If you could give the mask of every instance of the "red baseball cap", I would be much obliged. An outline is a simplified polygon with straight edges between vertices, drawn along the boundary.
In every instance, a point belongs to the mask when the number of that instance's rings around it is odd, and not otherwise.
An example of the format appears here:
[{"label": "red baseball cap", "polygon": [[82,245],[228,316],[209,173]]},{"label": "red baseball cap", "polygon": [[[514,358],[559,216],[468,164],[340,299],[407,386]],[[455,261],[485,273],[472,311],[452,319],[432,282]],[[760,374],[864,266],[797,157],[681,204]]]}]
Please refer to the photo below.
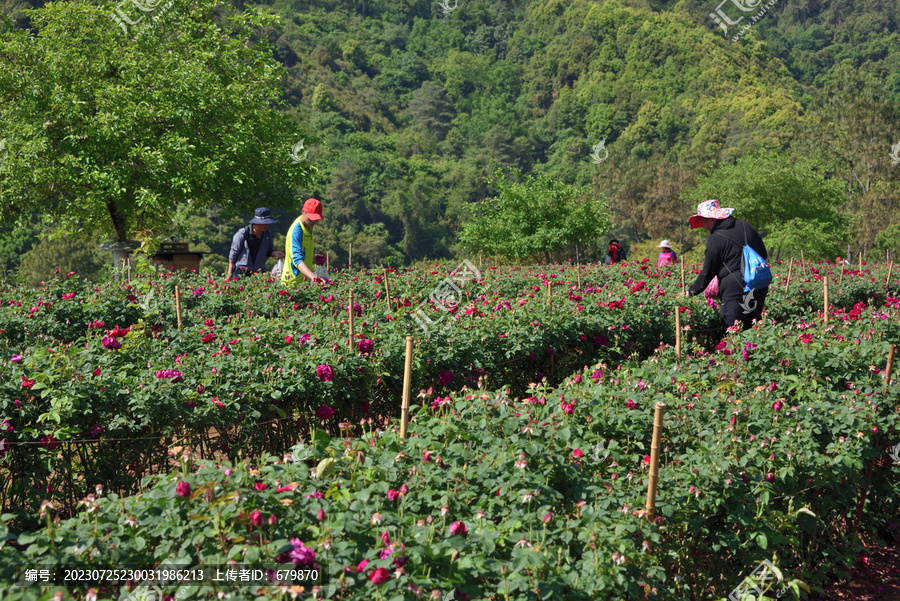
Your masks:
[{"label": "red baseball cap", "polygon": [[314,198],[310,198],[303,204],[303,210],[307,215],[309,219],[314,221],[323,219],[322,212],[322,206],[321,202]]}]

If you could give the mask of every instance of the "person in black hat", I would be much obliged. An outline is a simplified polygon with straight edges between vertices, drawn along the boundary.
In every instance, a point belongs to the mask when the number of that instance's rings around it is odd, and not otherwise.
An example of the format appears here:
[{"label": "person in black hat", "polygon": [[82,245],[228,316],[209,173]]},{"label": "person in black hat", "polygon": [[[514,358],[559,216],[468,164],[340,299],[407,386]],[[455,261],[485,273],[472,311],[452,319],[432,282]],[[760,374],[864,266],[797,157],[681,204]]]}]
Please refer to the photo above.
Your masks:
[{"label": "person in black hat", "polygon": [[225,280],[231,279],[233,275],[239,277],[264,270],[267,257],[284,258],[284,253],[280,251],[275,251],[272,234],[268,230],[270,224],[277,223],[277,219],[273,218],[268,208],[256,208],[254,218],[250,220],[248,226],[242,228],[234,235],[229,255],[229,264]]}]

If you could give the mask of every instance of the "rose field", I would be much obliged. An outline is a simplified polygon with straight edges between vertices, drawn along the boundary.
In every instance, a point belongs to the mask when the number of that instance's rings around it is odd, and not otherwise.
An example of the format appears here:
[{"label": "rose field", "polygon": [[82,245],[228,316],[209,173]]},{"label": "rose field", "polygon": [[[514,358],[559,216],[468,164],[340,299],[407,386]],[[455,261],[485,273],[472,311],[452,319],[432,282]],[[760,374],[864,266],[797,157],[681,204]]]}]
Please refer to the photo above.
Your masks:
[{"label": "rose field", "polygon": [[[287,289],[265,276],[229,283],[180,272],[98,285],[64,273],[38,289],[0,284],[0,600],[133,599],[150,588],[134,579],[61,583],[24,581],[23,571],[63,566],[108,570],[122,567],[267,566],[267,582],[241,585],[169,577],[152,587],[164,599],[624,599],[699,600],[727,598],[766,560],[778,577],[745,593],[772,599],[815,599],[824,585],[846,577],[870,544],[896,540],[900,532],[900,466],[894,465],[900,438],[900,398],[889,381],[889,348],[899,340],[900,285],[890,265],[846,268],[827,262],[798,265],[776,264],[762,324],[720,340],[717,302],[680,296],[682,274],[635,261],[610,267],[558,265],[487,267],[463,282],[450,265],[371,272],[337,272],[333,285]],[[654,406],[665,402],[655,515],[646,512]],[[409,434],[400,434],[405,343],[414,336]],[[277,566],[318,572],[315,583],[279,582]],[[675,313],[680,309],[680,357],[676,355]],[[823,309],[827,275],[829,306]]]}]

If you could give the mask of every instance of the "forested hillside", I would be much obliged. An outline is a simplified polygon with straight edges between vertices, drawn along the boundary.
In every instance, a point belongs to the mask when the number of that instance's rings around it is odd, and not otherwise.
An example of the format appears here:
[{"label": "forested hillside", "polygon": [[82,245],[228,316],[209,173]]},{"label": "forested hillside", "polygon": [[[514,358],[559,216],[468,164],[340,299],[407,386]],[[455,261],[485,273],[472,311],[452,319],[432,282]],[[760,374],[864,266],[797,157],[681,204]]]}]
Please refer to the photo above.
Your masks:
[{"label": "forested hillside", "polygon": [[[754,13],[710,1],[466,0],[274,0],[262,3],[281,18],[279,24],[259,33],[273,44],[276,59],[286,66],[285,96],[310,135],[308,158],[319,166],[319,184],[299,196],[314,195],[325,203],[327,223],[317,231],[317,245],[343,261],[352,241],[355,263],[394,263],[460,254],[456,236],[468,206],[493,195],[488,177],[499,167],[543,173],[606,195],[613,210],[614,233],[629,244],[665,237],[689,247],[700,241],[684,227],[685,215],[694,211],[688,191],[701,181],[716,183],[720,168],[736,178],[732,165],[755,152],[779,153],[790,176],[795,163],[814,177],[842,183],[841,224],[821,224],[828,237],[823,253],[850,243],[856,250],[899,247],[900,166],[891,160],[891,146],[900,141],[900,5],[894,0],[778,0],[736,41],[731,40]],[[758,190],[789,206],[790,186],[775,180],[758,183]],[[2,0],[18,27],[28,26],[19,0]],[[710,16],[717,8],[739,23],[725,32]],[[189,228],[183,234],[222,253],[229,240],[202,240]],[[0,254],[10,245],[0,241]]]}]

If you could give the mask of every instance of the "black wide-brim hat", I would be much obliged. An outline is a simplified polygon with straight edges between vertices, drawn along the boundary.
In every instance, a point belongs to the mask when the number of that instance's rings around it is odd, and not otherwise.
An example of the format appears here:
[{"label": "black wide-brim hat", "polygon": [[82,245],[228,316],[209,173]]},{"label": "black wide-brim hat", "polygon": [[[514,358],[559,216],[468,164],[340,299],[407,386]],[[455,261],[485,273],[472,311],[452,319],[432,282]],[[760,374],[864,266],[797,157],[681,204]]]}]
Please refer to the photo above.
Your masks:
[{"label": "black wide-brim hat", "polygon": [[273,224],[278,222],[278,220],[272,217],[269,209],[265,207],[261,207],[256,209],[254,218],[249,221],[250,224]]}]

